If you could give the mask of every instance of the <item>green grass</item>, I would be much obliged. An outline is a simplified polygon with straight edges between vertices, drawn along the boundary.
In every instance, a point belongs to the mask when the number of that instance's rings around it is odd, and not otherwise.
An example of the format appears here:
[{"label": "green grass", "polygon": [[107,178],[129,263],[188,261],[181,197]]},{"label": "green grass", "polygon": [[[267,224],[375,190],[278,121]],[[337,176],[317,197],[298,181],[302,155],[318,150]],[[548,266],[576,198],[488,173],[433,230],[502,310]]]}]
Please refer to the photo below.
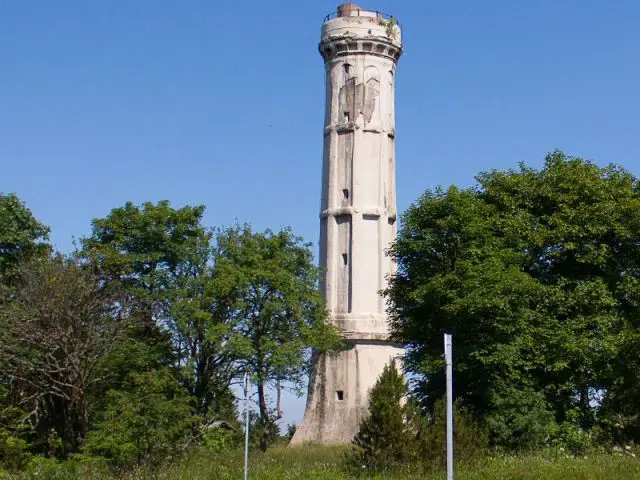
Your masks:
[{"label": "green grass", "polygon": [[[640,460],[629,456],[596,455],[583,458],[568,458],[562,455],[541,454],[518,457],[508,456],[486,458],[470,464],[456,466],[456,480],[489,480],[500,479],[537,480],[541,479],[582,480],[598,479],[615,480],[640,478]],[[24,480],[28,479],[131,480],[153,479],[158,480],[236,480],[242,478],[243,456],[241,451],[224,454],[211,454],[199,452],[155,472],[144,469],[116,476],[110,473],[100,462],[80,461],[73,465],[55,465],[51,462],[42,462],[39,468],[32,468],[30,473],[3,477],[9,479]],[[296,448],[273,448],[265,454],[252,452],[250,458],[250,479],[261,480],[336,480],[349,478],[343,471],[343,461],[347,448],[312,447],[308,446]],[[446,478],[443,470],[436,470],[428,474],[413,472],[408,467],[406,471],[374,475],[362,472],[361,479],[433,480]]]}]

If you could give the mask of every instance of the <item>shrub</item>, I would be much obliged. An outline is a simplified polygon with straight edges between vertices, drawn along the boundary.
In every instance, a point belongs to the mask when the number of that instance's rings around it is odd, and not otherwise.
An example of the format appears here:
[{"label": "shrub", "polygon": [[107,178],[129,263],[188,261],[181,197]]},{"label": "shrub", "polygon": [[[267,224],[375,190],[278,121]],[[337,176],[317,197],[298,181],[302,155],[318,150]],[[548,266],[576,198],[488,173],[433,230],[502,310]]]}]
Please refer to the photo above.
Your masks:
[{"label": "shrub", "polygon": [[392,469],[410,461],[414,455],[415,451],[417,429],[412,409],[408,404],[402,405],[403,400],[407,395],[407,386],[394,362],[386,366],[370,394],[369,413],[362,421],[353,442],[355,447],[349,458],[349,466],[353,469],[366,469],[370,471],[382,471]]},{"label": "shrub", "polygon": [[240,447],[242,444],[242,433],[234,431],[229,429],[217,427],[206,427],[202,429],[200,444],[203,448],[209,452],[214,453],[219,453],[228,452]]},{"label": "shrub", "polygon": [[0,430],[0,468],[4,468],[8,470],[21,470],[25,468],[31,457],[28,451],[28,445],[26,441],[9,434],[9,432]]},{"label": "shrub", "polygon": [[526,387],[518,388],[514,386],[498,388],[493,392],[491,410],[486,418],[486,423],[489,430],[492,444],[505,448],[511,451],[533,450],[543,447],[548,441],[550,429],[554,428],[555,423],[554,416],[543,393]]},{"label": "shrub", "polygon": [[140,464],[145,463],[158,464],[177,454],[187,443],[195,419],[188,395],[166,369],[155,371],[131,374],[130,391],[110,391],[106,409],[101,419],[89,434],[84,445],[84,451],[94,455],[104,456],[116,465]]},{"label": "shrub", "polygon": [[[422,420],[419,438],[419,456],[427,469],[446,466],[446,405],[444,399],[439,399],[434,403],[433,412],[430,416]],[[488,434],[486,429],[478,425],[473,419],[469,411],[462,406],[460,401],[456,401],[453,406],[453,425],[454,454],[456,461],[467,461],[478,458],[486,452],[488,445]]]}]

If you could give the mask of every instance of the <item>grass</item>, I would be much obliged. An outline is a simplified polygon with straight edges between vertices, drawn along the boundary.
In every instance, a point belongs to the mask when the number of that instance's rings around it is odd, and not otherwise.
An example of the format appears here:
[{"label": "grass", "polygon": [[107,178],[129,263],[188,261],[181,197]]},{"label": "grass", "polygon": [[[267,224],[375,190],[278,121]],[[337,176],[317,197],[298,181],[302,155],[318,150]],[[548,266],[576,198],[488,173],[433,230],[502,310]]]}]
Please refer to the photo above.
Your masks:
[{"label": "grass", "polygon": [[[500,456],[481,459],[471,464],[456,466],[456,480],[505,480],[509,479],[528,480],[548,479],[553,480],[584,480],[597,479],[616,480],[640,478],[640,460],[630,456],[597,455],[580,458],[568,458],[561,455],[540,454],[519,457],[513,456]],[[45,462],[31,468],[29,473],[0,477],[13,480],[40,479],[63,480],[69,479],[118,480],[236,480],[242,478],[243,464],[243,455],[240,450],[224,454],[212,454],[201,451],[154,472],[144,469],[114,476],[101,462],[83,461],[62,465]],[[348,448],[334,447],[315,447],[308,446],[295,448],[274,448],[265,453],[251,452],[249,479],[264,480],[337,480],[350,478],[343,472],[343,460]],[[363,471],[359,479],[440,480],[446,477],[442,469],[426,474],[412,471],[408,468],[404,471],[373,475]]]}]

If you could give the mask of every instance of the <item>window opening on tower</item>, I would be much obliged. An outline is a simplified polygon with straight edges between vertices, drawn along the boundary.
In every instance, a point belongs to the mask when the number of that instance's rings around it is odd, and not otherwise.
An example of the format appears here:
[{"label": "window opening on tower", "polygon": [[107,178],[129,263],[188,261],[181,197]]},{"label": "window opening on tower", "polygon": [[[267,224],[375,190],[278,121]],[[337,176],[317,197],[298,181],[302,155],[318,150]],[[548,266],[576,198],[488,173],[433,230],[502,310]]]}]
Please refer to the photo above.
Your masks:
[{"label": "window opening on tower", "polygon": [[347,63],[343,64],[343,80],[345,84],[351,77],[351,65]]},{"label": "window opening on tower", "polygon": [[339,401],[343,401],[344,397],[344,392],[341,390],[337,390],[336,392],[337,400]]}]

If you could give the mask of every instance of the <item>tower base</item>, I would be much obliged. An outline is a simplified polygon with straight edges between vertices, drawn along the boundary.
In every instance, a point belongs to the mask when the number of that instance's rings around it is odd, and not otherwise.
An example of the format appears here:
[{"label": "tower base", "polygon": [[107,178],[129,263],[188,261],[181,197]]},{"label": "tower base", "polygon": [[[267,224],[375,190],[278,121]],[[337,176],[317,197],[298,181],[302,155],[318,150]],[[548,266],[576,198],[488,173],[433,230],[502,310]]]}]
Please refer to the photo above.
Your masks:
[{"label": "tower base", "polygon": [[347,444],[352,441],[357,432],[360,421],[367,411],[370,391],[377,381],[385,366],[395,359],[403,357],[404,349],[397,345],[371,341],[356,341],[350,340],[346,349],[331,355],[320,355],[316,360],[314,370],[310,376],[308,397],[304,417],[291,440],[290,445],[298,445],[304,443],[331,444]]}]

